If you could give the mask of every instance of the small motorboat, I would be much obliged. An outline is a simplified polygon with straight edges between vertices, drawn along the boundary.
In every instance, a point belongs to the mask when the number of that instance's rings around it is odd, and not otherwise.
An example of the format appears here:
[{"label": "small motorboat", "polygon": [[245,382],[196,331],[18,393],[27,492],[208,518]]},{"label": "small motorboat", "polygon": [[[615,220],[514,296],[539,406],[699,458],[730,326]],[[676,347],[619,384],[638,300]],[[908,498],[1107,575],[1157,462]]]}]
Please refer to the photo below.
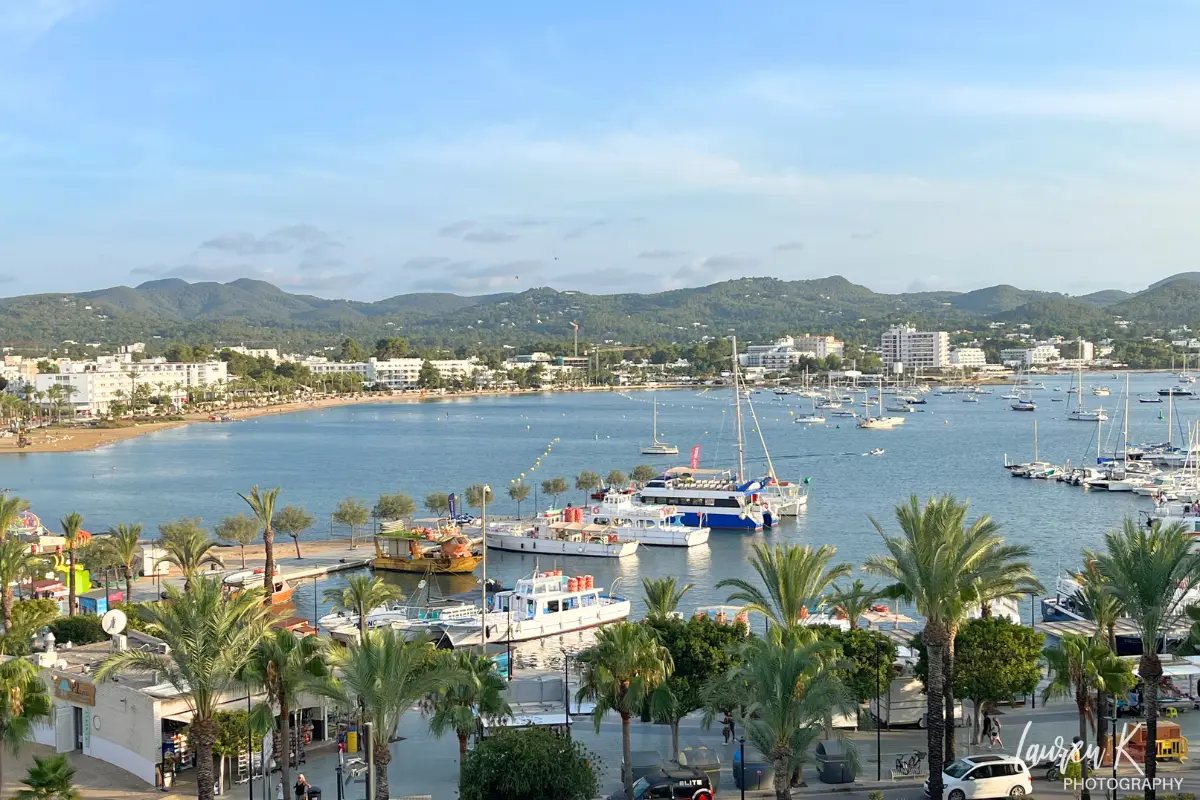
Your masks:
[{"label": "small motorboat", "polygon": [[979,401],[977,397],[973,395],[967,395],[963,398],[962,402],[967,403],[978,403]]},{"label": "small motorboat", "polygon": [[884,454],[885,450],[881,448],[874,448],[869,451],[868,455],[875,456],[880,456]]},{"label": "small motorboat", "polygon": [[824,416],[816,414],[810,414],[806,415],[798,416],[794,419],[794,424],[823,424],[827,421]]},{"label": "small motorboat", "polygon": [[1163,402],[1161,397],[1140,397],[1138,399],[1139,403],[1152,404],[1160,404]]}]

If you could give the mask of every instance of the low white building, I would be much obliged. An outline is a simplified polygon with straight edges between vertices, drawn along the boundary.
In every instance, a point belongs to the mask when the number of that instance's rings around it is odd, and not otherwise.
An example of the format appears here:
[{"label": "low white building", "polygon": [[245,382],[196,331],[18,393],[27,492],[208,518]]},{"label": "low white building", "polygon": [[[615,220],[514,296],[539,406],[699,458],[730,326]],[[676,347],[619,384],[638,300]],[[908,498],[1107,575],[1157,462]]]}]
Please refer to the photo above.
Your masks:
[{"label": "low white building", "polygon": [[759,368],[768,371],[786,372],[791,367],[800,363],[805,358],[824,358],[830,355],[842,356],[845,344],[831,336],[804,335],[800,337],[785,337],[771,344],[753,344],[748,346],[746,353],[739,355],[739,364],[748,369]]},{"label": "low white building", "polygon": [[1031,348],[1007,348],[1001,351],[1001,363],[1012,365],[1031,366],[1052,363],[1061,360],[1060,352],[1058,348],[1052,345],[1038,345]]},{"label": "low white building", "polygon": [[[109,680],[97,681],[94,673],[101,661],[112,653],[113,645],[109,641],[66,649],[61,642],[49,651],[36,653],[32,658],[40,667],[53,705],[48,723],[34,727],[35,742],[54,748],[59,754],[76,751],[121,768],[151,786],[161,785],[161,768],[168,753],[178,757],[180,768],[193,770],[194,750],[181,732],[192,716],[187,703],[171,685],[152,673],[129,671]],[[303,694],[298,705],[306,726],[311,726],[313,742],[329,739],[330,729],[327,701]],[[166,645],[148,635],[130,631],[118,638],[125,646],[158,649]],[[246,709],[246,693],[223,696],[222,710]]]},{"label": "low white building", "polygon": [[951,351],[949,355],[950,365],[956,367],[973,369],[982,367],[986,365],[986,357],[984,352],[981,348],[973,347],[961,347]]},{"label": "low white building", "polygon": [[230,351],[254,358],[266,358],[277,364],[282,360],[276,348],[248,348],[241,346],[233,346],[228,348]]},{"label": "low white building", "polygon": [[[310,369],[314,375],[323,375],[343,373],[356,373],[363,376],[364,383],[387,387],[393,390],[408,390],[418,388],[420,370],[425,360],[421,358],[371,359],[364,362],[337,362],[324,359],[309,359],[299,362]],[[432,365],[437,368],[443,380],[470,380],[482,367],[477,358],[464,359],[431,359]]]}]

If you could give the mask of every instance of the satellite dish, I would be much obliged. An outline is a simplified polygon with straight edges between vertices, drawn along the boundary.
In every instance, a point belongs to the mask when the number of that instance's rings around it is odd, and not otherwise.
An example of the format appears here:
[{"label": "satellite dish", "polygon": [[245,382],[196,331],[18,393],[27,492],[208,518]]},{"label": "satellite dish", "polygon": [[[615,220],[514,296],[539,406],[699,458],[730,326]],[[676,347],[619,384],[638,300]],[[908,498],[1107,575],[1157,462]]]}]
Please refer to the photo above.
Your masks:
[{"label": "satellite dish", "polygon": [[127,622],[126,613],[119,609],[112,609],[103,615],[101,622],[103,631],[107,634],[111,636],[119,634],[125,629]]}]

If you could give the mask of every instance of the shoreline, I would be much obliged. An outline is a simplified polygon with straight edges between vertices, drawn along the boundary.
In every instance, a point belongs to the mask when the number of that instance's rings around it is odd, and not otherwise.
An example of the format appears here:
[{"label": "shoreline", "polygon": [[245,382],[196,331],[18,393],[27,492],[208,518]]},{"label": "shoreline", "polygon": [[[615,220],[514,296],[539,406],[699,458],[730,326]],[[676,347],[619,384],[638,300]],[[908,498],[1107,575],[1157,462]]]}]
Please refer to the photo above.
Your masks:
[{"label": "shoreline", "polygon": [[[237,420],[364,404],[431,402],[437,400],[533,394],[609,391],[623,391],[641,387],[616,387],[598,386],[569,390],[519,390],[452,392],[432,394],[411,393],[347,396],[225,410],[212,413],[190,413],[182,420],[158,422],[140,422],[118,428],[94,428],[83,425],[39,428],[29,434],[30,445],[18,449],[16,435],[0,439],[0,456],[30,454],[82,452],[90,451],[129,439],[178,427],[196,424],[219,424],[222,416]],[[209,416],[217,416],[217,420],[211,420]]]},{"label": "shoreline", "polygon": [[[571,389],[516,389],[432,393],[366,394],[225,410],[212,413],[190,413],[182,420],[158,422],[140,422],[119,428],[94,428],[81,425],[35,429],[29,436],[31,442],[26,448],[18,448],[16,436],[0,438],[0,457],[7,455],[82,452],[90,451],[133,438],[186,425],[217,423],[225,416],[238,420],[347,406],[369,404],[431,402],[467,398],[569,393],[576,392],[607,392],[689,389],[697,386],[664,385],[655,387],[640,386],[590,386]],[[1084,374],[1159,373],[1174,373],[1168,369],[1141,370],[1094,370]],[[999,385],[1010,383],[1011,376],[977,379],[980,384]],[[215,421],[208,418],[214,415],[219,418]],[[1050,377],[1058,373],[1045,373]]]}]

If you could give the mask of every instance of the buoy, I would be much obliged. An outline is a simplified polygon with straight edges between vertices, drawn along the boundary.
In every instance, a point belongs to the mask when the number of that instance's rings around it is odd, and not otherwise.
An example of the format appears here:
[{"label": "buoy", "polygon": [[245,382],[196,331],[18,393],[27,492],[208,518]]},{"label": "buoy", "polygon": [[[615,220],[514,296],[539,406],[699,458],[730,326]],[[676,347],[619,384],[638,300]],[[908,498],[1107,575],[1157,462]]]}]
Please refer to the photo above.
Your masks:
[{"label": "buoy", "polygon": [[944,424],[948,424],[948,420],[944,420]]}]

